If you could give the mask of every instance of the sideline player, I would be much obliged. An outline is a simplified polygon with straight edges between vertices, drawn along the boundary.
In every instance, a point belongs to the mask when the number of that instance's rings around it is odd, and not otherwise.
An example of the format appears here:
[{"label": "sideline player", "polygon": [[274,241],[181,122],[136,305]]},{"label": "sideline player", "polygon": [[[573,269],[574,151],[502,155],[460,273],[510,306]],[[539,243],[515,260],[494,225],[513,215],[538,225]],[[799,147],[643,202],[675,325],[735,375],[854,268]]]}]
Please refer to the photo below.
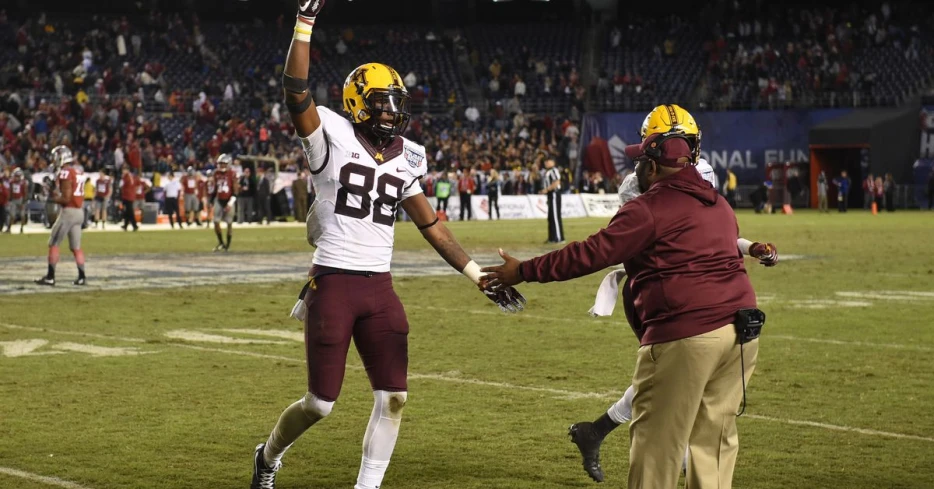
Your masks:
[{"label": "sideline player", "polygon": [[[213,175],[213,181],[214,193],[210,196],[214,204],[213,221],[218,244],[213,251],[228,251],[232,240],[232,225],[236,199],[235,195],[239,194],[239,184],[234,172],[229,168],[232,161],[230,154],[220,154],[216,160],[217,168]],[[226,244],[222,239],[221,221],[227,224]]]},{"label": "sideline player", "polygon": [[[594,422],[579,422],[570,427],[569,432],[572,442],[576,444],[582,455],[584,469],[593,480],[601,482],[605,479],[599,460],[599,450],[604,438],[620,425],[629,422],[632,418],[633,387],[629,386],[622,397]],[[695,167],[701,177],[717,189],[717,181],[712,167],[703,159],[699,158],[701,133],[692,115],[678,105],[661,105],[650,112],[644,121],[641,132],[642,141],[655,134],[679,132],[687,137],[696,162]],[[609,273],[601,283],[594,307],[589,311],[592,316],[607,316],[612,314],[619,293],[617,285],[625,279],[623,294],[627,318],[631,324],[635,317],[625,270],[621,269]],[[738,252],[756,258],[765,266],[774,266],[779,261],[775,246],[770,243],[753,243],[741,237],[737,242]],[[641,195],[637,175],[631,172],[619,187],[619,194],[622,205]]]},{"label": "sideline player", "polygon": [[70,149],[65,146],[61,145],[54,148],[51,153],[52,168],[56,175],[55,182],[55,188],[52,192],[52,202],[61,205],[62,209],[53,225],[49,241],[48,270],[46,275],[36,280],[37,284],[55,286],[55,268],[59,260],[59,246],[67,235],[69,246],[74,255],[78,270],[78,277],[72,284],[82,286],[86,285],[85,266],[85,260],[81,245],[82,226],[84,219],[83,205],[84,201],[84,190],[83,179],[79,175],[78,169],[73,166],[74,158]]},{"label": "sideline player", "polygon": [[[16,219],[19,219],[20,225],[20,234],[24,234],[24,226],[27,220],[27,209],[28,195],[31,188],[31,183],[24,176],[24,171],[18,168],[13,171],[12,178],[9,183],[10,197],[8,208],[8,221],[6,233],[11,233],[11,229]],[[0,222],[0,227],[2,227],[2,222]]]},{"label": "sideline player", "polygon": [[96,190],[94,199],[95,201],[95,219],[96,217],[95,228],[99,224],[105,230],[113,187],[111,178],[107,169],[102,169],[99,177],[95,185]]},{"label": "sideline player", "polygon": [[185,214],[185,222],[189,228],[193,219],[199,228],[202,224],[200,220],[200,210],[199,208],[200,200],[198,195],[201,191],[201,180],[192,166],[187,166],[186,175],[182,177],[181,183],[184,193],[184,198],[183,203]]},{"label": "sideline player", "polygon": [[[324,107],[316,107],[308,89],[309,37],[323,0],[302,0],[283,78],[287,107],[303,146],[317,196],[306,220],[309,243],[316,246],[309,282],[292,315],[304,318],[309,392],[283,411],[267,442],[256,446],[252,489],[273,489],[283,453],[309,428],[329,414],[340,393],[351,337],[360,355],[373,389],[374,406],[363,440],[363,453],[355,489],[374,489],[380,487],[394,449],[407,396],[408,322],[402,305],[393,289],[390,269],[396,210],[401,206],[438,254],[475,284],[480,284],[480,267],[470,259],[431,207],[418,182],[428,170],[424,147],[402,137],[409,120],[409,96],[397,71],[385,65],[373,62],[357,67],[345,80],[342,101],[351,121]],[[504,312],[521,310],[524,299],[514,288],[485,292]]]}]

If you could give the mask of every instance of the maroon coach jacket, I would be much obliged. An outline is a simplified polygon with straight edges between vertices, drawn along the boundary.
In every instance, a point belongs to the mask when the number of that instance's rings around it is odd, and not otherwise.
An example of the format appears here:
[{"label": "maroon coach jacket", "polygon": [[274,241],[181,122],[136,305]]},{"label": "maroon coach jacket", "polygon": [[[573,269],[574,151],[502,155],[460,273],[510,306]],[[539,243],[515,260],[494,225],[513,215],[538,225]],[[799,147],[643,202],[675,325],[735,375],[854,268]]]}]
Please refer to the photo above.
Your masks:
[{"label": "maroon coach jacket", "polygon": [[605,228],[581,242],[574,242],[561,249],[521,263],[520,272],[526,281],[550,282],[573,279],[622,263],[627,271],[637,318],[633,328],[643,345],[666,342],[702,334],[732,323],[737,310],[756,307],[756,298],[737,247],[738,227],[733,210],[697,172],[686,169],[658,181],[644,194],[624,205]]}]

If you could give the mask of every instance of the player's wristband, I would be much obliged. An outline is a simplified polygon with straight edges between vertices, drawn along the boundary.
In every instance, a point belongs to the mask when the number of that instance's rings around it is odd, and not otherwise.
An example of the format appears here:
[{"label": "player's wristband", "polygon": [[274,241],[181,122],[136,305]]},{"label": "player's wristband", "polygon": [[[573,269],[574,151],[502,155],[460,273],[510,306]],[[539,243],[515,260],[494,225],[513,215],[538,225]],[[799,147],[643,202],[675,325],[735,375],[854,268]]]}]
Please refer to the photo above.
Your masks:
[{"label": "player's wristband", "polygon": [[738,248],[739,248],[743,255],[750,256],[750,249],[754,243],[746,239],[740,238],[737,241]]},{"label": "player's wristband", "polygon": [[293,39],[302,42],[310,42],[310,40],[314,24],[314,18],[309,18],[299,15],[297,17],[293,35]]},{"label": "player's wristband", "polygon": [[464,268],[461,272],[475,284],[479,284],[482,274],[481,269],[475,261],[471,260]]}]

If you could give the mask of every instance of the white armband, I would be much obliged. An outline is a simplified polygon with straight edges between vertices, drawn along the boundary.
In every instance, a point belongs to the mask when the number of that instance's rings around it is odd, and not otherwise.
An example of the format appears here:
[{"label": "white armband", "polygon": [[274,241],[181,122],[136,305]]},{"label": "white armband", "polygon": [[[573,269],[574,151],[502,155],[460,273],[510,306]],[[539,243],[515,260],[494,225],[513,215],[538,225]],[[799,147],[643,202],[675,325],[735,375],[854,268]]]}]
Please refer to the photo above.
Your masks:
[{"label": "white armband", "polygon": [[233,208],[235,205],[236,200],[236,196],[231,196],[227,204],[227,207],[229,207]]},{"label": "white armband", "polygon": [[326,163],[328,155],[328,145],[324,130],[323,120],[318,128],[313,131],[308,137],[299,137],[310,171],[317,172],[321,170]]},{"label": "white armband", "polygon": [[482,274],[481,270],[479,266],[475,261],[471,260],[464,268],[462,272],[465,276],[469,278],[474,284],[479,284]]},{"label": "white armband", "polygon": [[741,253],[746,256],[750,256],[750,248],[754,243],[746,239],[740,238],[737,241],[737,246]]}]

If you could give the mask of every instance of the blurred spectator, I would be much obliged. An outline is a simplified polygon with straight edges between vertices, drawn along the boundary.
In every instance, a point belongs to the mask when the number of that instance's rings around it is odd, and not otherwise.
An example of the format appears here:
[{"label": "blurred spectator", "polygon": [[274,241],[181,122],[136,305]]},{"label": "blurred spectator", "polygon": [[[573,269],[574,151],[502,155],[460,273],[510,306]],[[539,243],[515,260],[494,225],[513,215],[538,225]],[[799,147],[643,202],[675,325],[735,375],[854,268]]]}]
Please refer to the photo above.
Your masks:
[{"label": "blurred spectator", "polygon": [[471,198],[476,190],[476,182],[472,175],[470,175],[468,171],[463,171],[458,181],[458,190],[460,198],[460,219],[461,221],[465,220],[465,211],[468,220],[472,219],[472,211]]},{"label": "blurred spectator", "polygon": [[821,171],[818,177],[817,183],[818,197],[818,208],[820,212],[829,212],[828,207],[828,198],[827,194],[828,188],[828,182],[824,171]]},{"label": "blurred spectator", "polygon": [[862,187],[864,204],[863,208],[866,210],[870,209],[871,205],[875,199],[875,180],[874,175],[870,173],[862,182]]},{"label": "blurred spectator", "polygon": [[885,175],[884,188],[885,207],[888,212],[895,212],[895,200],[896,184],[893,176],[890,172]]},{"label": "blurred spectator", "polygon": [[847,212],[848,201],[851,182],[846,171],[841,171],[841,173],[839,177],[833,180],[834,185],[838,188],[838,194],[837,198],[838,202],[838,211],[842,213]]},{"label": "blurred spectator", "polygon": [[[243,168],[243,172],[239,182],[240,192],[236,203],[238,207],[238,218],[237,220],[239,224],[254,222],[254,199],[256,195],[256,180],[252,177],[250,168]],[[240,163],[238,161],[235,165]]]},{"label": "blurred spectator", "polygon": [[299,171],[295,179],[292,184],[294,214],[296,221],[303,222],[306,220],[309,207],[308,182],[305,169]]},{"label": "blurred spectator", "polygon": [[257,223],[262,224],[264,217],[266,220],[266,224],[269,225],[272,219],[271,206],[272,184],[270,177],[265,170],[263,166],[257,166],[257,186],[256,197]]}]

